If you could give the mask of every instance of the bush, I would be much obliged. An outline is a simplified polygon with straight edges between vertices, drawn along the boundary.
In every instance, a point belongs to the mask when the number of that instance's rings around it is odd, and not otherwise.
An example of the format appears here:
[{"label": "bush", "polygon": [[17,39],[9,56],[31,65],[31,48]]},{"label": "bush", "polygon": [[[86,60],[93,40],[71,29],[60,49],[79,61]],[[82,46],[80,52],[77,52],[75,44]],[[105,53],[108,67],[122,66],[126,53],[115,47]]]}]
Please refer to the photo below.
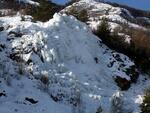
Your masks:
[{"label": "bush", "polygon": [[145,91],[145,94],[143,102],[141,106],[141,113],[150,113],[150,89],[149,89]]},{"label": "bush", "polygon": [[[142,71],[145,72],[149,69],[150,69],[150,58],[149,60],[150,54],[150,45],[149,47],[150,39],[150,32],[149,30],[145,30],[137,28],[132,28],[126,23],[121,24],[122,28],[116,28],[111,34],[110,29],[108,23],[106,19],[103,19],[102,22],[96,31],[93,32],[106,44],[106,45],[112,49],[116,50],[116,51],[124,54],[131,58],[135,63],[138,68]],[[131,36],[130,37],[131,39],[130,43],[126,43],[125,40],[126,37],[124,36],[126,35]],[[118,35],[118,33],[121,33],[126,34],[124,35]]]},{"label": "bush", "polygon": [[139,76],[139,73],[136,67],[133,65],[134,66],[130,66],[130,67],[126,69],[125,73],[129,76],[130,76],[131,80],[132,83],[136,83]]},{"label": "bush", "polygon": [[40,79],[43,84],[47,86],[48,84],[49,86],[49,79],[48,75],[42,75]]},{"label": "bush", "polygon": [[96,31],[95,32],[96,35],[101,38],[104,42],[109,42],[107,41],[111,40],[110,32],[111,34],[110,29],[110,28],[108,23],[106,19],[107,18],[103,18],[100,25],[98,26]]},{"label": "bush", "polygon": [[[132,43],[130,44],[130,48],[128,49],[129,51],[128,53],[131,58],[135,60],[135,62],[141,70],[145,72],[149,69],[150,65],[150,59],[149,61],[150,53],[150,45],[149,47],[150,41],[150,33],[147,29],[147,32],[145,29],[145,31],[141,29],[132,29],[132,32],[131,37]],[[129,31],[129,28],[128,29]]]},{"label": "bush", "polygon": [[114,94],[111,99],[111,113],[124,113],[123,106],[123,98],[122,100],[123,96],[120,92],[118,92]]},{"label": "bush", "polygon": [[71,7],[67,13],[68,15],[72,15],[78,19],[79,20],[83,22],[87,22],[88,20],[88,13],[86,9],[82,9],[82,10],[77,9],[74,7],[72,7],[72,9]]},{"label": "bush", "polygon": [[43,21],[43,22],[47,21],[53,17],[54,13],[59,12],[63,7],[51,2],[52,1],[44,0],[40,0],[36,1],[39,2],[40,6],[29,6],[27,7],[25,12],[29,15],[33,16],[34,20],[37,21],[38,20],[39,21]]},{"label": "bush", "polygon": [[87,10],[84,9],[80,11],[77,18],[78,19],[83,22],[87,22],[88,20],[88,15]]},{"label": "bush", "polygon": [[12,16],[16,14],[19,10],[22,6],[23,8],[23,5],[21,5],[17,2],[14,0],[0,0],[0,9],[6,9],[8,10],[4,13],[1,13],[0,11],[0,16]]},{"label": "bush", "polygon": [[141,70],[142,71],[146,72],[146,71],[150,69],[149,66],[150,68],[150,59],[149,61],[150,53],[150,45],[149,47],[150,39],[150,33],[148,30],[138,29],[128,28],[130,27],[126,28],[129,29],[124,33],[129,32],[131,32],[130,37],[131,35],[131,42],[129,48],[125,51],[127,51],[127,55],[134,60],[137,65]]}]

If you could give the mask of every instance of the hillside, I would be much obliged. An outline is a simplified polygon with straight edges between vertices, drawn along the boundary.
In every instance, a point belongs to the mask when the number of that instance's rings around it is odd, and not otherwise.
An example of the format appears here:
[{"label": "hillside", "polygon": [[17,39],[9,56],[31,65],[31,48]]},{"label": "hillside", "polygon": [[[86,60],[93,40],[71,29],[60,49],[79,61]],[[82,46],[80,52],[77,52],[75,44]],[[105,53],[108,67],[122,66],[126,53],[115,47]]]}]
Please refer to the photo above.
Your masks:
[{"label": "hillside", "polygon": [[10,16],[19,14],[22,15],[31,15],[33,17],[33,21],[40,21],[44,22],[47,21],[52,18],[55,13],[60,11],[60,10],[65,7],[64,6],[58,5],[50,1],[44,0],[33,0],[35,1],[31,0],[4,0],[0,1],[0,17],[3,16]]},{"label": "hillside", "polygon": [[[132,15],[131,11],[124,8],[114,6],[109,3],[100,1],[86,0],[82,0],[78,2],[76,2],[62,10],[61,13],[66,13],[69,15],[73,15],[83,22],[87,23],[87,25],[94,31],[92,32],[97,32],[100,25],[103,20],[105,19],[109,25],[109,27],[111,34],[113,38],[110,38],[104,39],[103,36],[99,36],[99,37],[105,44],[111,48],[128,56],[133,60],[134,60],[136,64],[141,66],[145,68],[150,66],[150,60],[149,62],[150,54],[149,55],[150,51],[149,45],[150,41],[150,28],[149,30],[150,23],[150,19],[146,17],[141,17],[142,15],[140,17]],[[143,65],[147,65],[148,66],[143,66]],[[138,10],[135,11],[138,12]]]},{"label": "hillside", "polygon": [[[121,23],[128,21],[120,15],[125,10],[126,18],[133,19],[135,18],[126,10],[122,8],[117,8],[105,3],[91,0],[82,0],[69,6],[58,13],[55,13],[51,19],[45,22],[36,21],[32,16],[14,13],[13,15],[2,15],[0,18],[0,89],[0,113],[56,113],[140,113],[141,111],[140,105],[142,104],[144,97],[144,92],[150,85],[149,75],[145,73],[142,73],[132,59],[126,55],[111,49],[104,43],[103,38],[100,38],[93,33],[93,29],[97,29],[98,23],[100,23],[103,16],[107,17],[110,21],[109,22],[112,30],[121,25]],[[69,8],[74,8],[76,6],[79,12],[81,7],[88,9],[89,18],[87,22],[82,22],[73,16],[69,15],[68,12]],[[147,31],[146,27],[130,22],[129,26]],[[34,2],[29,0],[22,3],[28,3],[35,8]],[[35,2],[40,5],[40,2],[36,1]],[[102,14],[107,11],[107,15]],[[4,6],[2,9],[7,10]],[[116,23],[115,19],[116,18],[118,23]]]}]

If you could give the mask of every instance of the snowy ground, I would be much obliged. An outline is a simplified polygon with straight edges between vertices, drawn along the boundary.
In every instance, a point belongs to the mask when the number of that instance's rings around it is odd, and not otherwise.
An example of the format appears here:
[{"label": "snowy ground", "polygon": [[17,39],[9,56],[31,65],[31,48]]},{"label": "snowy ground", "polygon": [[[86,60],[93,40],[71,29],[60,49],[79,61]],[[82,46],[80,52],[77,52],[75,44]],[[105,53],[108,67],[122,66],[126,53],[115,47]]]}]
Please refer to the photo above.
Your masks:
[{"label": "snowy ground", "polygon": [[[59,14],[55,14],[53,18],[47,22],[43,23],[39,22],[35,23],[28,21],[21,21],[20,16],[8,17],[0,17],[0,25],[2,29],[0,33],[0,64],[1,68],[0,73],[1,76],[0,81],[0,94],[2,95],[0,98],[0,112],[3,113],[42,113],[78,113],[81,111],[84,113],[95,113],[101,105],[102,113],[109,113],[111,110],[111,97],[119,91],[119,88],[113,80],[117,76],[130,80],[130,76],[126,75],[125,70],[134,64],[128,57],[124,55],[111,50],[102,43],[97,37],[93,35],[90,29],[85,24],[80,22],[73,17]],[[128,91],[120,92],[124,94],[123,97],[125,113],[140,113],[139,105],[142,101],[143,90],[150,85],[150,81],[146,81],[144,77],[140,76],[137,84],[132,84],[131,88]],[[41,83],[40,79],[42,75],[48,75],[49,83],[48,87]],[[21,65],[23,72],[23,76],[18,73]],[[21,64],[17,62],[20,58],[24,60]],[[119,59],[115,57],[119,55]]]},{"label": "snowy ground", "polygon": [[34,5],[39,5],[39,3],[32,0],[15,0],[17,1],[26,3]]},{"label": "snowy ground", "polygon": [[106,18],[109,22],[111,30],[112,30],[117,27],[120,27],[123,26],[121,25],[126,23],[127,24],[131,27],[139,29],[143,29],[147,30],[144,27],[135,23],[132,23],[138,21],[135,19],[141,18],[141,19],[143,18],[143,21],[147,22],[148,25],[150,21],[150,19],[144,17],[138,17],[136,18],[126,9],[118,7],[115,7],[106,3],[102,0],[81,0],[78,2],[76,2],[69,6],[63,9],[61,12],[69,12],[69,10],[73,8],[78,10],[76,11],[79,11],[85,9],[87,10],[88,14],[88,18],[89,18],[88,22],[87,22],[89,26],[93,29],[97,29],[97,27],[100,23],[102,19],[102,18]]}]

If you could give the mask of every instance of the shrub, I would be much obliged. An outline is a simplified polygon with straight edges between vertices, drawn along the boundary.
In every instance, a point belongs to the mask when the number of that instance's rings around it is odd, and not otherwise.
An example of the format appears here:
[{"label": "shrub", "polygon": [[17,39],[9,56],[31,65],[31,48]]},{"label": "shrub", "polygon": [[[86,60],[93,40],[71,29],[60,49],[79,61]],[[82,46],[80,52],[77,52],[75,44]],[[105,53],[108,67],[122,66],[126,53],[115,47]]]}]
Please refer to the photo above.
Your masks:
[{"label": "shrub", "polygon": [[40,81],[41,81],[39,85],[40,85],[40,89],[48,93],[49,89],[49,83],[50,85],[49,77],[47,73],[42,73],[41,78],[40,76]]},{"label": "shrub", "polygon": [[121,52],[125,50],[125,48],[129,48],[129,43],[128,45],[125,41],[125,37],[123,36],[119,36],[118,33],[120,32],[120,28],[119,27],[114,29],[112,33],[109,25],[108,22],[109,21],[105,18],[103,18],[101,24],[96,28],[98,29],[94,31],[94,34],[98,36],[107,46],[118,51],[119,52]]},{"label": "shrub", "polygon": [[107,46],[118,51],[119,52],[121,52],[125,50],[125,48],[129,48],[129,46],[126,42],[125,44],[125,40],[124,36],[120,36],[118,35],[120,28],[113,29],[115,30],[112,32],[111,31],[110,27],[106,18],[103,18],[101,24],[96,28],[98,29],[94,31],[94,34],[98,36]]},{"label": "shrub", "polygon": [[87,22],[88,20],[88,14],[87,10],[84,9],[80,11],[77,18],[78,19],[83,22]]},{"label": "shrub", "polygon": [[35,21],[39,20],[37,21],[43,21],[43,22],[47,21],[53,17],[54,13],[59,12],[63,7],[51,2],[52,1],[44,0],[38,0],[38,1],[40,5],[40,6],[35,7],[37,6],[29,6],[25,9],[26,11],[25,12],[29,15],[33,16],[34,20]]},{"label": "shrub", "polygon": [[123,95],[119,92],[118,92],[114,94],[111,99],[111,113],[123,113],[124,112],[123,107],[123,98],[122,100]]},{"label": "shrub", "polygon": [[108,23],[106,19],[107,18],[103,18],[100,25],[98,26],[96,31],[95,32],[96,35],[101,38],[104,42],[108,42],[108,39],[109,41],[111,37],[110,36],[110,32],[111,34],[109,24]]},{"label": "shrub", "polygon": [[148,70],[150,66],[150,59],[149,61],[150,53],[150,45],[149,47],[150,39],[150,33],[149,31],[145,31],[141,29],[133,29],[132,34],[132,38],[131,36],[132,42],[130,48],[130,52],[129,54],[132,58],[134,55],[135,63],[137,63],[139,67],[142,71],[146,72],[147,68]]},{"label": "shrub", "polygon": [[[110,29],[108,23],[106,20],[107,19],[104,19],[98,28],[96,32],[95,30],[94,32],[106,45],[112,49],[117,50],[115,51],[120,52],[124,54],[125,54],[133,60],[138,68],[145,72],[149,69],[150,65],[150,58],[149,60],[150,54],[150,45],[149,47],[150,39],[150,32],[149,30],[145,30],[137,28],[132,28],[126,23],[121,24],[122,28],[116,28],[111,34]],[[126,43],[125,40],[126,36],[125,38],[125,35],[129,35],[131,39],[130,43]],[[126,34],[124,35],[118,35],[118,33],[121,33]]]},{"label": "shrub", "polygon": [[87,22],[88,20],[88,13],[86,9],[81,9],[83,10],[76,9],[76,7],[71,7],[73,8],[70,8],[68,12],[67,11],[68,15],[72,15],[78,19],[79,20],[83,22]]},{"label": "shrub", "polygon": [[42,75],[40,79],[40,80],[43,84],[47,86],[48,84],[49,86],[49,79],[48,75]]},{"label": "shrub", "polygon": [[136,67],[133,65],[134,66],[130,66],[130,67],[126,69],[125,73],[129,76],[130,76],[131,80],[131,82],[136,83],[139,76],[139,73]]},{"label": "shrub", "polygon": [[141,106],[141,113],[150,113],[150,87],[149,89],[145,91],[145,94],[143,102]]}]

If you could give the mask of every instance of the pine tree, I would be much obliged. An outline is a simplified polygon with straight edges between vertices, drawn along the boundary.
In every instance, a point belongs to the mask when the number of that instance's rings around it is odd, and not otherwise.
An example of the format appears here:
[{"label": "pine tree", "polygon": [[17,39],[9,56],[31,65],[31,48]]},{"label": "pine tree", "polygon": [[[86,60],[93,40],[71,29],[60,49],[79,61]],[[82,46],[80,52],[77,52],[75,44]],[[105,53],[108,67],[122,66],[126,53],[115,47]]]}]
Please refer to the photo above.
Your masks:
[{"label": "pine tree", "polygon": [[111,34],[110,27],[108,23],[106,18],[102,18],[102,20],[100,24],[97,28],[98,29],[94,32],[100,39],[101,37],[102,41],[107,42],[105,43],[110,42],[111,38]]}]

